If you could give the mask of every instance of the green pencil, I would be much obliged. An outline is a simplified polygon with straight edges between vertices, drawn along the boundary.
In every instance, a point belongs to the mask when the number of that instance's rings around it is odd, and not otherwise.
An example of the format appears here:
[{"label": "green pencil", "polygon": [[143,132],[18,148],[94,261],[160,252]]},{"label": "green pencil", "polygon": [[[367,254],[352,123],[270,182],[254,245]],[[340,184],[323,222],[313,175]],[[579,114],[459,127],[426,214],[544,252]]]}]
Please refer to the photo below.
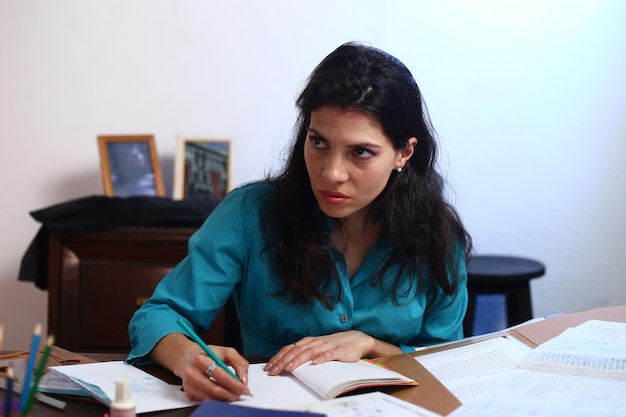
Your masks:
[{"label": "green pencil", "polygon": [[179,318],[177,322],[187,333],[204,351],[210,357],[214,360],[217,365],[226,371],[234,378],[240,381],[236,374],[232,372],[230,368],[210,349],[194,331],[183,319]]},{"label": "green pencil", "polygon": [[22,410],[22,417],[30,417],[30,413],[38,390],[38,386],[41,378],[46,368],[47,362],[51,352],[52,347],[54,343],[54,338],[51,334],[48,338],[40,359],[35,376],[33,384],[29,389],[28,394],[27,401],[25,405],[24,410]]}]

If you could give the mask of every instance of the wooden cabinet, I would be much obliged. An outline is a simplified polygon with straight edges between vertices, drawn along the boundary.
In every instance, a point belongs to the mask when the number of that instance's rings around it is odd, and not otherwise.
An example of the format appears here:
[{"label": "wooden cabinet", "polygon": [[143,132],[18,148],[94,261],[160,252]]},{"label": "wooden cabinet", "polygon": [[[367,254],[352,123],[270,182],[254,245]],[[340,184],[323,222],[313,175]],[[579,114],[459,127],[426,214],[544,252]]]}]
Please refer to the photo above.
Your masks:
[{"label": "wooden cabinet", "polygon": [[[127,328],[130,318],[143,301],[151,295],[156,285],[187,253],[187,242],[195,228],[180,228],[124,227],[73,237],[60,237],[51,235],[49,239],[49,274],[48,325],[49,333],[55,335],[55,345],[76,352],[128,352],[130,347]],[[208,334],[202,335],[207,342],[220,345],[226,343],[224,337],[234,331],[238,334],[238,329],[225,329],[225,308],[219,314]]]}]

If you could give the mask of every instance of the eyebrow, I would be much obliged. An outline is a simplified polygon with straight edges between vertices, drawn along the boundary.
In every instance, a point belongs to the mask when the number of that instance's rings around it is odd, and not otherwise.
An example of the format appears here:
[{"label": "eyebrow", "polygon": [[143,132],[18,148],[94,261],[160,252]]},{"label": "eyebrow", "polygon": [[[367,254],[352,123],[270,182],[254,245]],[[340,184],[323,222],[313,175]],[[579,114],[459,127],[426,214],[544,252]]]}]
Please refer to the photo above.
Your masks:
[{"label": "eyebrow", "polygon": [[[382,146],[378,144],[370,142],[363,142],[361,143],[357,143],[349,145],[350,148],[358,148],[362,147],[365,148],[375,148],[379,149],[383,147]],[[314,134],[323,140],[327,141],[328,139],[318,131],[316,129],[312,128],[308,128],[307,131]]]}]

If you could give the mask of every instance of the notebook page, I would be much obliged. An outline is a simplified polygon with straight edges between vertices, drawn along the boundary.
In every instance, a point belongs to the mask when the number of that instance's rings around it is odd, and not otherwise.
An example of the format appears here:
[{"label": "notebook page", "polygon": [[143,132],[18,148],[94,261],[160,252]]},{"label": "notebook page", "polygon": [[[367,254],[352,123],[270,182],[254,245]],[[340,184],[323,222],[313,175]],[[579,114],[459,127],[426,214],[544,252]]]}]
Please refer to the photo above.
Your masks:
[{"label": "notebook page", "polygon": [[581,375],[600,378],[626,380],[626,323],[591,320],[580,325],[566,330],[558,336],[542,344],[533,350],[520,364],[520,368],[534,370]]}]

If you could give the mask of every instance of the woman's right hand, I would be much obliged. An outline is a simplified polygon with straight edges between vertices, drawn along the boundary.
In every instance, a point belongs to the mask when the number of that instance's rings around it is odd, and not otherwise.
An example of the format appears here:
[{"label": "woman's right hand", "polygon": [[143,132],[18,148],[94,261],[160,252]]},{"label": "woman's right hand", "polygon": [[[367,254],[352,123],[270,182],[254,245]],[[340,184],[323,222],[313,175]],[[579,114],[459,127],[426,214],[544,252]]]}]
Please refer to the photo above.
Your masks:
[{"label": "woman's right hand", "polygon": [[251,395],[247,384],[249,363],[234,348],[210,345],[214,353],[226,364],[233,367],[240,381],[236,380],[225,370],[219,367],[214,369],[209,378],[208,371],[214,362],[196,343],[190,340],[184,335],[180,333],[174,333],[166,336],[158,342],[151,354],[151,358],[181,378],[184,391],[189,400],[200,401],[211,399],[229,401],[237,401],[241,395]]}]

